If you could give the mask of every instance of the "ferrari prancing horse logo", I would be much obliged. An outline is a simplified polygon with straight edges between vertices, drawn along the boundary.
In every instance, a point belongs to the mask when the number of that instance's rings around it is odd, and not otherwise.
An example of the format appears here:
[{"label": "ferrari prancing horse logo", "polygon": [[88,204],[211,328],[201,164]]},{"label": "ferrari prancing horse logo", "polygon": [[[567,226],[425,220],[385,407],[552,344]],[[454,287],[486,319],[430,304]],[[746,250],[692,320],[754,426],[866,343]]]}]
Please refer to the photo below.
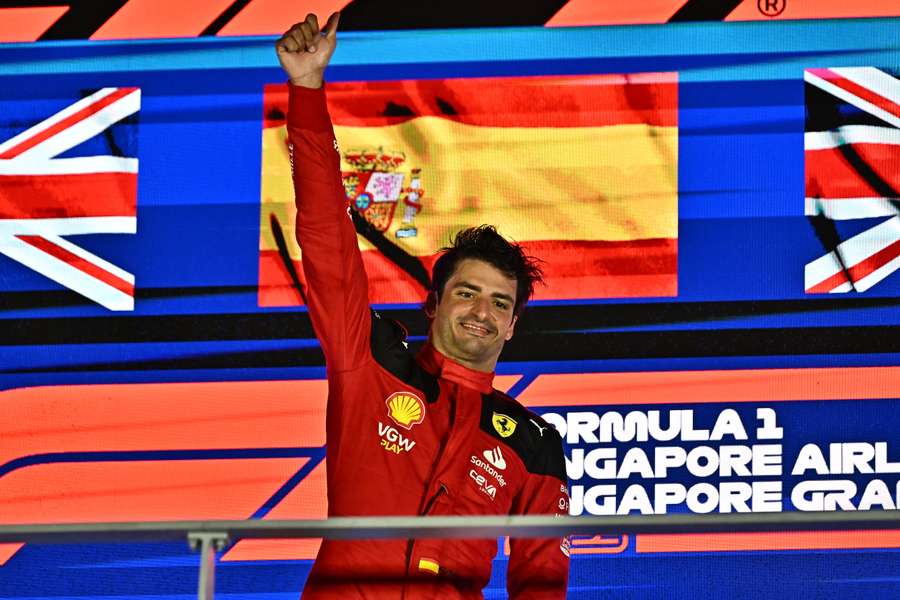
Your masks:
[{"label": "ferrari prancing horse logo", "polygon": [[501,437],[506,438],[513,434],[516,428],[517,422],[509,416],[495,412],[492,414],[492,423],[496,431]]}]

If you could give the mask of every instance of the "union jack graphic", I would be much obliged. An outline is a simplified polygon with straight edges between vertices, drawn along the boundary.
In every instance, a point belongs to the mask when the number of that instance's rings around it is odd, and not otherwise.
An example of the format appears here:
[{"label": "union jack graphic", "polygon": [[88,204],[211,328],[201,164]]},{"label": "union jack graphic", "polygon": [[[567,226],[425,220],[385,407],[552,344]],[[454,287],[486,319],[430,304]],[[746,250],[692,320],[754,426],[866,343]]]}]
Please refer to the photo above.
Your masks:
[{"label": "union jack graphic", "polygon": [[138,162],[130,148],[118,149],[124,155],[83,155],[91,141],[140,109],[140,90],[136,88],[104,88],[89,95],[0,144],[0,253],[111,310],[129,311],[134,309],[135,277],[131,274],[62,237],[83,234],[136,233],[136,193]]},{"label": "union jack graphic", "polygon": [[[845,293],[850,291],[865,292],[900,268],[900,105],[900,80],[896,75],[874,67],[851,68],[809,69],[804,72],[806,91],[805,171],[806,175],[805,213],[811,220],[828,252],[805,265],[805,289],[807,293]],[[837,233],[837,222],[855,221],[859,224],[851,237],[841,240]]]}]

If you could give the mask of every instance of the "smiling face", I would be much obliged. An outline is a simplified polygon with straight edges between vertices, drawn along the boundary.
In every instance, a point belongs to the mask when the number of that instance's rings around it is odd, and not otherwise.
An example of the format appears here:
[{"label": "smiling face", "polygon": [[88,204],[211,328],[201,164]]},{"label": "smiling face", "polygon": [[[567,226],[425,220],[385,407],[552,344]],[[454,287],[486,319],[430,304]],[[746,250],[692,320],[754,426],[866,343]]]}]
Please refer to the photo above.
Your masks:
[{"label": "smiling face", "polygon": [[472,369],[488,372],[493,371],[504,343],[512,337],[517,317],[513,314],[518,283],[487,262],[476,259],[465,259],[458,263],[455,270],[446,283],[436,303],[427,313],[432,319],[429,338],[436,349],[446,356]]}]

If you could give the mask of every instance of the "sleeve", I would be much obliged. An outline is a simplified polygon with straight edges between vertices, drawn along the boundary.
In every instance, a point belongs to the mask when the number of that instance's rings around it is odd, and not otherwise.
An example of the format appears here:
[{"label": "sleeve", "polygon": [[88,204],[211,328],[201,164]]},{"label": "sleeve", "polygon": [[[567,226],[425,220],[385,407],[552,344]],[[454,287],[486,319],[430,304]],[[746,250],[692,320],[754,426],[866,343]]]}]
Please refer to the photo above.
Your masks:
[{"label": "sleeve", "polygon": [[287,119],[288,140],[297,210],[296,233],[302,252],[302,265],[307,284],[307,302],[312,323],[324,353],[328,371],[344,371],[356,368],[370,356],[369,344],[371,316],[368,304],[368,285],[355,230],[350,217],[340,171],[340,156],[326,102],[325,88],[311,89],[289,84],[289,105]]},{"label": "sleeve", "polygon": [[[510,539],[510,558],[507,577],[507,588],[510,600],[558,600],[566,597],[569,568],[569,537],[555,538],[534,538]],[[542,455],[536,462],[539,466],[528,478],[513,502],[512,514],[549,515],[569,515],[569,499],[565,469],[565,461],[561,439],[558,435],[548,436],[554,442],[543,444]]]}]

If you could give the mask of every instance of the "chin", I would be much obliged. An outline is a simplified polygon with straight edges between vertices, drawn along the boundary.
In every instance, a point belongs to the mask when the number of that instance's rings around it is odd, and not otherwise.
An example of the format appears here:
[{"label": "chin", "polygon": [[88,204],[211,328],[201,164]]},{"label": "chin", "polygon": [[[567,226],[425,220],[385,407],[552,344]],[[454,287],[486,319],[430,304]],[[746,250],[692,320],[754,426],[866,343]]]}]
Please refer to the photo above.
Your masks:
[{"label": "chin", "polygon": [[464,345],[460,346],[460,349],[467,359],[473,362],[481,362],[487,359],[492,354],[490,345],[484,344],[478,344],[476,345]]},{"label": "chin", "polygon": [[484,349],[483,345],[476,342],[474,344],[472,340],[456,340],[453,349],[458,356],[463,357],[467,360],[471,360],[482,355],[484,353]]}]

